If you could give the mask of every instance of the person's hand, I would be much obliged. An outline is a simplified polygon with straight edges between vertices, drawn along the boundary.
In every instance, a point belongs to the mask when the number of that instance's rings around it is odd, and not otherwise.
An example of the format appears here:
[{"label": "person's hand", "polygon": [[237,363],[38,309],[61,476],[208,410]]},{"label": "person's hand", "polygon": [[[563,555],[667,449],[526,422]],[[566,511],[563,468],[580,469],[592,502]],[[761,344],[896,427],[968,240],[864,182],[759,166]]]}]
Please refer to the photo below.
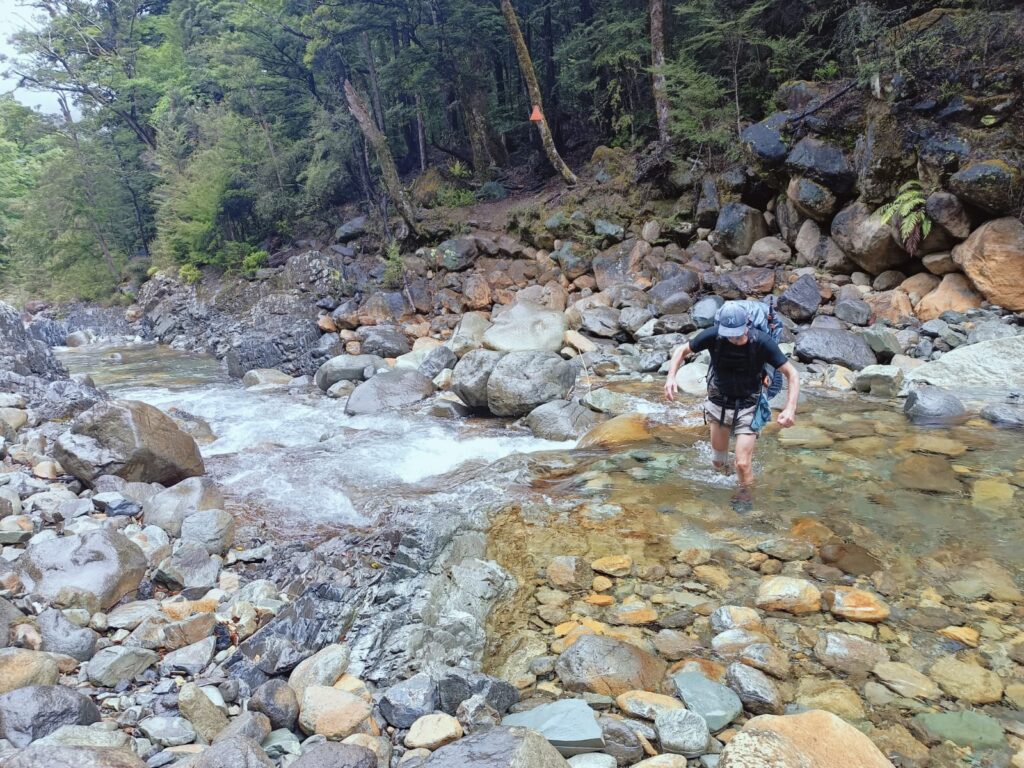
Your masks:
[{"label": "person's hand", "polygon": [[777,423],[783,428],[793,427],[795,420],[795,412],[791,409],[787,408],[787,409],[782,410],[777,418]]},{"label": "person's hand", "polygon": [[674,375],[670,375],[667,379],[664,388],[664,393],[667,400],[671,402],[674,402],[678,387],[676,380]]}]

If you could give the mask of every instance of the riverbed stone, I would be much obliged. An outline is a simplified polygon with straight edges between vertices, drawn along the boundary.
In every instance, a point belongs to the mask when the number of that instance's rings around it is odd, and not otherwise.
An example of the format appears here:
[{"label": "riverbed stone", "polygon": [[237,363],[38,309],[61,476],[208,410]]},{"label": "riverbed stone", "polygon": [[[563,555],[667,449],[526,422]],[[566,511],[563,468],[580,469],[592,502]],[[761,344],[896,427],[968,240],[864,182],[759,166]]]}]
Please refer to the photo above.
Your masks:
[{"label": "riverbed stone", "polygon": [[941,696],[941,690],[932,680],[906,663],[893,661],[884,661],[877,664],[873,670],[873,674],[886,686],[900,695],[908,698],[937,699]]},{"label": "riverbed stone", "polygon": [[32,685],[18,688],[0,696],[0,737],[7,739],[14,747],[24,747],[33,741],[49,734],[66,725],[88,725],[100,721],[100,711],[89,698],[69,688],[58,685]]},{"label": "riverbed stone", "polygon": [[903,383],[904,375],[901,369],[893,365],[871,365],[858,372],[854,384],[854,389],[859,392],[872,394],[871,396],[892,398],[898,395]]},{"label": "riverbed stone", "polygon": [[388,722],[398,728],[408,728],[421,717],[436,711],[438,704],[437,684],[430,675],[421,672],[403,681],[391,686],[384,691],[379,702],[381,713]]},{"label": "riverbed stone", "polygon": [[789,657],[785,651],[767,642],[765,643],[756,643],[748,646],[739,653],[739,661],[764,672],[780,680],[788,679],[791,669]]},{"label": "riverbed stone", "polygon": [[532,729],[542,734],[564,757],[584,752],[598,751],[604,747],[604,740],[593,710],[582,699],[564,699],[547,704],[543,704],[527,711],[506,716],[502,721],[503,726],[518,726]]},{"label": "riverbed stone", "polygon": [[146,737],[160,746],[169,747],[178,746],[191,743],[196,740],[196,733],[191,724],[185,718],[170,716],[151,716],[139,722],[139,729]]},{"label": "riverbed stone", "polygon": [[763,214],[756,209],[739,202],[730,202],[722,206],[718,216],[714,231],[709,235],[708,240],[716,250],[731,257],[735,257],[748,254],[755,242],[769,235]]},{"label": "riverbed stone", "polygon": [[[959,347],[945,354],[939,359],[917,367],[905,377],[909,384],[925,383],[954,390],[974,388],[1010,392],[1024,389],[1024,367],[1020,366],[1018,361],[1024,358],[1024,334]],[[962,411],[955,415],[962,416]]]},{"label": "riverbed stone", "polygon": [[875,354],[862,336],[848,331],[818,327],[806,329],[798,335],[795,348],[795,354],[801,361],[808,362],[816,360],[842,365],[852,370],[859,370],[878,363]]},{"label": "riverbed stone", "polygon": [[821,635],[814,648],[815,655],[827,668],[853,676],[864,676],[880,664],[889,661],[889,652],[882,646],[862,638],[840,632],[826,632]]},{"label": "riverbed stone", "polygon": [[138,588],[147,566],[145,555],[137,546],[121,533],[104,529],[78,535],[66,536],[39,542],[28,547],[16,564],[17,571],[26,590],[38,593],[52,600],[80,600],[87,606],[93,603],[99,608],[108,608],[125,596]]},{"label": "riverbed stone", "polygon": [[459,397],[467,407],[475,409],[487,409],[487,385],[491,374],[505,353],[483,349],[475,349],[466,353],[454,368],[451,386],[451,391]]},{"label": "riverbed stone", "polygon": [[977,749],[1000,748],[1005,742],[1003,729],[995,718],[980,712],[970,711],[923,713],[914,716],[914,722],[936,740],[948,740],[962,747]]},{"label": "riverbed stone", "polygon": [[4,761],[4,768],[146,768],[146,764],[128,749],[99,746],[46,744],[36,743],[11,755]]},{"label": "riverbed stone", "polygon": [[[507,680],[478,672],[474,672],[461,668],[451,667],[438,674],[436,678],[439,708],[448,714],[455,714],[460,704],[475,695],[479,695],[500,714],[507,712],[512,705],[518,702],[520,697],[518,689]],[[541,655],[544,651],[530,655],[532,659]],[[524,646],[528,651],[532,645],[528,643]],[[539,647],[544,647],[542,640]]]},{"label": "riverbed stone", "polygon": [[159,655],[152,650],[139,647],[114,645],[102,649],[93,656],[86,667],[86,671],[89,681],[98,686],[105,687],[113,687],[123,680],[131,681],[139,674],[149,668],[159,660]]},{"label": "riverbed stone", "polygon": [[130,746],[131,740],[128,734],[120,730],[106,730],[101,727],[82,725],[64,725],[46,736],[33,742],[33,745],[42,746],[89,747],[108,749],[123,749]]},{"label": "riverbed stone", "polygon": [[819,286],[813,276],[804,274],[800,277],[786,289],[780,297],[778,303],[779,311],[798,322],[809,320],[817,311],[821,303],[821,296]]},{"label": "riverbed stone", "polygon": [[834,218],[831,225],[832,238],[841,250],[858,266],[871,275],[877,275],[888,270],[903,268],[909,261],[908,254],[892,239],[889,224],[883,221],[879,211],[873,211],[863,202],[855,202],[840,211]]},{"label": "riverbed stone", "polygon": [[210,588],[216,586],[220,568],[220,562],[218,558],[209,554],[205,546],[193,540],[181,540],[170,556],[161,561],[157,569],[156,579],[173,587],[182,588]]},{"label": "riverbed stone", "polygon": [[37,626],[44,641],[40,650],[67,655],[80,661],[87,661],[94,653],[98,636],[96,632],[89,628],[76,626],[69,621],[61,611],[51,608],[40,613],[37,618]]},{"label": "riverbed stone", "polygon": [[778,537],[758,543],[757,550],[776,559],[784,561],[792,561],[807,560],[813,557],[815,553],[814,546],[803,540],[786,537]]},{"label": "riverbed stone", "polygon": [[515,303],[492,319],[493,324],[482,334],[482,342],[486,348],[502,352],[511,352],[545,350],[555,352],[561,348],[563,335],[567,327],[566,319],[563,313],[531,302],[522,301]]},{"label": "riverbed stone", "polygon": [[244,711],[229,721],[228,725],[221,730],[214,740],[215,743],[241,736],[260,743],[268,737],[271,732],[270,719],[263,713],[252,711]]},{"label": "riverbed stone", "polygon": [[706,752],[710,741],[710,733],[708,725],[703,717],[697,713],[686,709],[664,710],[657,714],[655,722],[662,748],[667,752],[683,755],[687,757],[698,757]]},{"label": "riverbed stone", "polygon": [[305,689],[301,702],[298,723],[304,733],[311,734],[319,734],[331,739],[340,740],[354,733],[369,716],[371,711],[371,705],[363,699],[351,693],[330,687],[318,685],[311,685]]},{"label": "riverbed stone", "polygon": [[378,762],[377,756],[368,748],[353,744],[344,744],[327,742],[314,745],[306,749],[300,757],[289,765],[293,768],[379,768],[385,768],[386,764]]},{"label": "riverbed stone", "polygon": [[345,413],[349,415],[359,415],[397,409],[417,403],[433,394],[435,388],[431,379],[413,369],[397,368],[379,373],[368,380],[359,384],[346,401]]},{"label": "riverbed stone", "polygon": [[462,726],[456,718],[443,712],[421,716],[413,723],[405,737],[404,742],[408,748],[423,748],[435,750],[462,737],[463,733]]},{"label": "riverbed stone", "polygon": [[574,768],[616,768],[618,764],[616,758],[608,754],[598,753],[590,753],[575,756],[568,759],[568,765]]},{"label": "riverbed stone", "polygon": [[595,635],[585,635],[577,640],[571,647],[561,654],[556,664],[556,673],[566,691],[587,692],[616,696],[630,690],[657,690],[665,673],[667,665],[655,656],[633,645],[610,637]]},{"label": "riverbed stone", "polygon": [[301,702],[305,691],[311,685],[326,686],[334,686],[348,668],[350,662],[351,654],[348,644],[336,643],[327,646],[300,662],[292,671],[288,679],[288,683],[295,693],[297,700]]},{"label": "riverbed stone", "polygon": [[797,615],[820,611],[821,592],[807,580],[784,576],[773,576],[763,580],[759,586],[756,601],[757,607],[763,610],[788,612]]},{"label": "riverbed stone", "polygon": [[703,717],[712,732],[716,732],[726,727],[742,713],[742,702],[735,692],[726,686],[711,680],[698,672],[689,671],[677,673],[671,677],[671,683],[687,708]]},{"label": "riverbed stone", "polygon": [[212,741],[228,724],[228,718],[195,683],[187,683],[178,691],[178,706],[182,715],[187,718],[201,738],[208,742]]},{"label": "riverbed stone", "polygon": [[159,665],[161,674],[165,675],[181,674],[194,675],[198,674],[209,664],[213,657],[216,645],[216,638],[212,636],[179,649],[165,655]]},{"label": "riverbed stone", "polygon": [[852,621],[877,623],[885,620],[890,614],[890,607],[877,596],[869,592],[854,587],[842,586],[835,586],[825,590],[824,595],[825,602],[832,615]]},{"label": "riverbed stone", "polygon": [[531,411],[524,421],[537,438],[558,441],[577,440],[593,427],[602,422],[606,418],[575,400],[565,400],[559,399],[544,404]]},{"label": "riverbed stone", "polygon": [[810,677],[802,677],[798,684],[795,703],[804,708],[828,711],[850,721],[862,720],[866,715],[864,705],[859,695],[849,686],[838,680],[823,680]]},{"label": "riverbed stone", "polygon": [[751,719],[722,751],[719,768],[843,768],[892,768],[892,764],[865,735],[833,714],[819,710],[784,716],[765,715]]},{"label": "riverbed stone", "polygon": [[913,455],[900,462],[894,467],[893,476],[902,487],[927,493],[948,494],[956,494],[962,492],[962,485],[951,468],[948,460],[941,456],[929,455]]},{"label": "riverbed stone", "polygon": [[101,475],[116,475],[130,481],[156,482],[169,485],[188,477],[203,475],[205,469],[198,447],[192,436],[181,430],[171,418],[153,406],[134,400],[112,400],[99,403],[77,417],[68,431],[59,437],[54,446],[55,457],[66,471],[89,485]]},{"label": "riverbed stone", "polygon": [[235,530],[235,523],[234,516],[221,509],[209,509],[195,512],[184,519],[181,526],[181,539],[198,543],[211,555],[222,555],[234,544]]},{"label": "riverbed stone", "polygon": [[59,676],[59,668],[51,655],[44,652],[22,648],[2,648],[0,652],[0,695],[23,687],[52,685],[57,683]]},{"label": "riverbed stone", "polygon": [[781,713],[783,705],[781,694],[776,685],[769,677],[762,672],[739,662],[734,662],[726,669],[725,683],[736,692],[746,709],[756,714],[776,714]]},{"label": "riverbed stone", "polygon": [[628,691],[615,698],[616,706],[623,712],[631,716],[643,718],[649,720],[654,720],[659,711],[683,708],[683,703],[672,696],[644,691]]},{"label": "riverbed stone", "polygon": [[206,476],[186,479],[155,495],[145,502],[143,508],[143,524],[157,526],[172,536],[180,536],[182,523],[186,517],[198,511],[213,509],[223,509],[224,499],[219,489],[212,479]]},{"label": "riverbed stone", "polygon": [[526,728],[502,726],[474,734],[439,749],[422,763],[422,768],[506,768],[565,768],[569,765],[553,745],[537,732]]},{"label": "riverbed stone", "polygon": [[575,367],[554,352],[534,351],[518,351],[504,356],[493,369],[487,384],[487,406],[491,413],[498,416],[523,416],[545,403],[555,400],[564,400],[575,382]]},{"label": "riverbed stone", "polygon": [[952,656],[946,656],[935,662],[929,669],[929,677],[937,683],[945,693],[952,697],[974,704],[983,704],[997,702],[1003,697],[1003,682],[997,674],[978,665],[962,661]]}]

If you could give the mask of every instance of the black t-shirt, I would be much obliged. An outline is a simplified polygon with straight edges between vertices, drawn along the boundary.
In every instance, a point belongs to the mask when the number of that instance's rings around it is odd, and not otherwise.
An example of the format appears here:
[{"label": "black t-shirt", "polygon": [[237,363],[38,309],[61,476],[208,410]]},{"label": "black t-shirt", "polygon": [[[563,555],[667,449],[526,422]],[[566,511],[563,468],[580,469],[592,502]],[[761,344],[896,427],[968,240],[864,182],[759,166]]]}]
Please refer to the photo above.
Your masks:
[{"label": "black t-shirt", "polygon": [[765,334],[752,328],[749,332],[748,341],[746,345],[735,345],[725,338],[719,339],[717,326],[713,326],[702,331],[690,341],[690,347],[693,352],[709,351],[712,363],[708,378],[708,388],[709,398],[718,405],[732,407],[737,400],[740,408],[755,405],[761,389],[763,370],[766,364],[778,369],[787,362],[787,358],[775,341]]}]

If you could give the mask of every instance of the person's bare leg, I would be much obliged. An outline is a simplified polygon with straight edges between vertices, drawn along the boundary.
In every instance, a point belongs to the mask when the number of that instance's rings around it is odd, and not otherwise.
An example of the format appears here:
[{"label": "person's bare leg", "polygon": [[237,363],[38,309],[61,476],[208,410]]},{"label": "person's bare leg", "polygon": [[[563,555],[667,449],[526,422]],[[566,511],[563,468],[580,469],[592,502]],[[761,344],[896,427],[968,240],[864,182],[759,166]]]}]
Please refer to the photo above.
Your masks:
[{"label": "person's bare leg", "polygon": [[710,424],[711,434],[712,458],[713,464],[716,469],[721,470],[725,468],[728,458],[728,449],[731,430],[730,427],[721,425],[713,421]]},{"label": "person's bare leg", "polygon": [[757,435],[743,434],[736,437],[735,450],[735,464],[739,486],[749,489],[753,486],[754,476],[752,462],[754,449],[757,441]]}]

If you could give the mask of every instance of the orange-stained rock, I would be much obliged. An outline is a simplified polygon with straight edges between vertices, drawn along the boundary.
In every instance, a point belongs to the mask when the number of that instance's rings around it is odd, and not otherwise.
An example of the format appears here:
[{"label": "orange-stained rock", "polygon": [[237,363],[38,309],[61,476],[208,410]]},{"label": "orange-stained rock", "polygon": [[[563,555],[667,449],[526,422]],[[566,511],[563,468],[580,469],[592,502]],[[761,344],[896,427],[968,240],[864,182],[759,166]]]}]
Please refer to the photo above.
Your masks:
[{"label": "orange-stained rock", "polygon": [[969,647],[977,647],[980,640],[980,635],[979,631],[971,627],[955,626],[950,626],[942,629],[938,630],[938,634],[961,643]]},{"label": "orange-stained rock", "polygon": [[820,611],[821,592],[808,580],[782,576],[774,576],[762,580],[757,593],[756,602],[757,607],[764,610],[789,612],[796,615]]},{"label": "orange-stained rock", "polygon": [[616,696],[631,690],[659,691],[668,665],[656,656],[633,645],[613,638],[596,635],[589,635],[581,638],[559,657],[555,669],[562,686],[568,691],[587,692]]},{"label": "orange-stained rock", "polygon": [[876,623],[883,621],[890,615],[890,610],[887,604],[874,594],[854,587],[836,586],[825,590],[824,597],[826,604],[833,615],[853,621]]},{"label": "orange-stained rock", "polygon": [[621,577],[627,576],[631,573],[633,565],[633,559],[627,555],[619,555],[617,556],[609,556],[600,558],[590,563],[591,568],[596,572],[610,576]]},{"label": "orange-stained rock", "polygon": [[721,754],[719,768],[893,768],[892,764],[867,736],[834,714],[820,710],[813,710],[796,715],[781,716],[764,715],[753,718],[729,742]]},{"label": "orange-stained rock", "polygon": [[605,594],[591,594],[584,598],[584,602],[595,606],[604,607],[612,605],[616,602],[613,596]]},{"label": "orange-stained rock", "polygon": [[873,323],[885,319],[894,324],[900,323],[902,319],[914,317],[914,310],[910,298],[906,292],[900,288],[892,290],[866,294],[863,300],[871,307]]},{"label": "orange-stained rock", "polygon": [[938,287],[918,302],[915,309],[918,318],[923,321],[934,319],[946,311],[966,312],[981,305],[983,297],[977,293],[963,274],[957,273],[950,273],[943,276],[942,280]]},{"label": "orange-stained rock", "polygon": [[617,416],[591,429],[578,442],[577,448],[607,448],[632,443],[641,442],[651,439],[651,431],[647,419],[643,414],[631,413]]},{"label": "orange-stained rock", "polygon": [[928,272],[923,272],[912,276],[903,281],[899,287],[906,292],[911,302],[915,307],[920,301],[925,296],[933,290],[938,287],[941,281],[939,277]]},{"label": "orange-stained rock", "polygon": [[326,333],[335,333],[338,329],[334,321],[330,315],[321,315],[317,321],[317,325],[320,330]]},{"label": "orange-stained rock", "polygon": [[974,285],[990,302],[1014,311],[1024,311],[1024,282],[1021,278],[1024,273],[1024,223],[1012,216],[987,222],[973,232],[966,241],[954,248],[952,255],[954,260],[970,278]]},{"label": "orange-stained rock", "polygon": [[608,623],[615,625],[638,626],[653,623],[658,619],[658,613],[652,608],[644,604],[634,604],[624,603],[615,606],[607,612]]},{"label": "orange-stained rock", "polygon": [[725,674],[726,667],[718,662],[701,658],[693,657],[681,660],[672,665],[669,671],[671,675],[680,672],[697,672],[709,679],[715,681],[721,681]]},{"label": "orange-stained rock", "polygon": [[834,532],[827,526],[823,523],[813,518],[807,517],[803,517],[795,520],[790,529],[789,534],[791,537],[801,539],[810,543],[816,546],[820,546],[835,537]]}]

